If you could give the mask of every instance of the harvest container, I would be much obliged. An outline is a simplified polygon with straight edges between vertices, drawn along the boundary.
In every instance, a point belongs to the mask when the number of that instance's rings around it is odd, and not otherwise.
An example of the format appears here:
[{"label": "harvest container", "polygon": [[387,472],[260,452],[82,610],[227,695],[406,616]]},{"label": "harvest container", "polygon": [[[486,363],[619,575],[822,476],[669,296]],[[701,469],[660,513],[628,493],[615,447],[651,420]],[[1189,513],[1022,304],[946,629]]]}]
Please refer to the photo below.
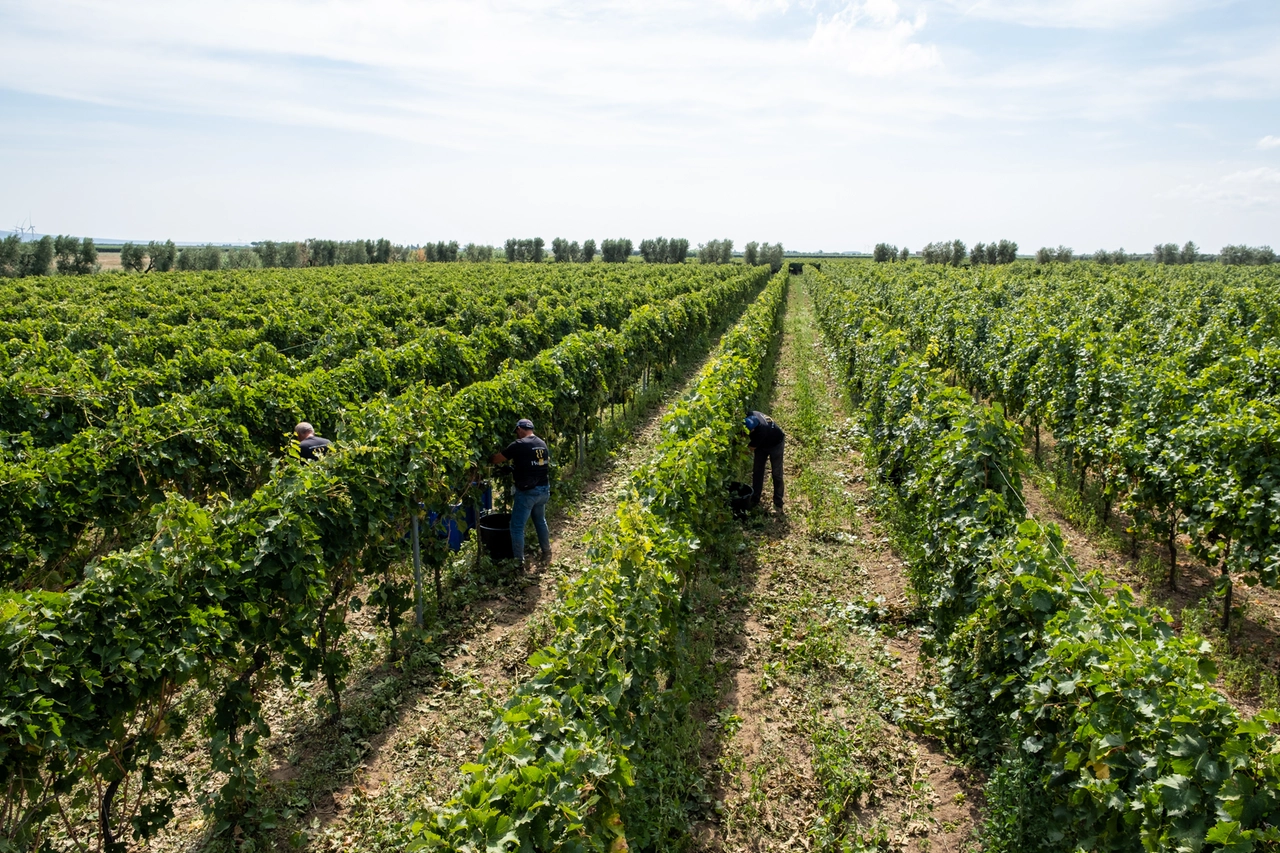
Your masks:
[{"label": "harvest container", "polygon": [[751,485],[738,482],[731,482],[727,485],[730,499],[730,507],[735,517],[741,520],[745,518],[752,505],[752,500],[754,496],[754,491]]},{"label": "harvest container", "polygon": [[513,558],[510,528],[511,518],[510,513],[491,513],[480,518],[478,526],[480,541],[486,554],[494,561]]}]

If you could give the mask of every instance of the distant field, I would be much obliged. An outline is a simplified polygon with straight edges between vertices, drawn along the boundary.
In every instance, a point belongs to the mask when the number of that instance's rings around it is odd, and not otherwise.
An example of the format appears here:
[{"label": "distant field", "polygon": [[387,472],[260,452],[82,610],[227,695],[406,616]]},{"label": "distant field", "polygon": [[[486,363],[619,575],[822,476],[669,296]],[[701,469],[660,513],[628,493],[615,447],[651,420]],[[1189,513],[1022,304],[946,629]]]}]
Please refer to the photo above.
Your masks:
[{"label": "distant field", "polygon": [[98,261],[101,271],[117,271],[122,269],[121,258],[121,254],[119,250],[108,250],[98,249]]}]

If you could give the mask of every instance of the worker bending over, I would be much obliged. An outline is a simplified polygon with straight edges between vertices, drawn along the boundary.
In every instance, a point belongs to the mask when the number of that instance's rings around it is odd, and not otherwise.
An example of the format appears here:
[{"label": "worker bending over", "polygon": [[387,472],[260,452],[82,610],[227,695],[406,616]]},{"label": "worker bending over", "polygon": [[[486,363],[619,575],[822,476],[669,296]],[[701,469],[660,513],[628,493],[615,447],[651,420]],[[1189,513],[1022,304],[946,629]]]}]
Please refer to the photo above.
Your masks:
[{"label": "worker bending over", "polygon": [[751,411],[743,421],[749,435],[749,447],[754,448],[753,486],[752,506],[757,506],[761,501],[766,461],[770,464],[773,485],[773,505],[778,511],[783,508],[784,496],[783,460],[785,437],[783,430],[767,415],[758,411]]}]

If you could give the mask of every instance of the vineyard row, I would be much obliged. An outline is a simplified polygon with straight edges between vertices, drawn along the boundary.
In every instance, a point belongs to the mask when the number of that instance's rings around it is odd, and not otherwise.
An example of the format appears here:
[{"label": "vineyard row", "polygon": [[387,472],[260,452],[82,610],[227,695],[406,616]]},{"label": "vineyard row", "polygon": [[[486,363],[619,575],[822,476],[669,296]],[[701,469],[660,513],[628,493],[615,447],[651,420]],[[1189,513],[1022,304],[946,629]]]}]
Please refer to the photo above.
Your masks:
[{"label": "vineyard row", "polygon": [[851,275],[840,281],[811,270],[807,275],[823,329],[853,396],[865,409],[868,458],[911,546],[909,580],[926,612],[941,683],[913,712],[920,725],[989,766],[987,850],[1115,850],[1214,849],[1244,851],[1280,841],[1280,744],[1268,725],[1280,720],[1265,713],[1246,720],[1213,688],[1215,672],[1202,639],[1177,634],[1167,611],[1139,606],[1129,590],[1080,571],[1065,554],[1058,529],[1027,519],[1021,491],[1022,431],[1000,408],[976,404],[967,392],[949,385],[944,372],[900,330],[907,302],[888,308],[873,283]]},{"label": "vineyard row", "polygon": [[1169,554],[1169,585],[1175,586],[1178,540],[1185,534],[1192,554],[1218,573],[1225,630],[1230,624],[1233,583],[1280,585],[1280,276],[1272,269],[1171,272],[1142,278],[1121,272],[1086,275],[1077,270],[1042,276],[1021,273],[886,275],[848,266],[842,272],[936,366],[952,370],[976,397],[1001,403],[1010,417],[1029,420],[1038,437],[1042,425],[1050,430],[1082,494],[1088,482],[1096,483],[1105,517],[1118,508],[1129,516],[1135,550],[1140,533],[1163,544]]}]

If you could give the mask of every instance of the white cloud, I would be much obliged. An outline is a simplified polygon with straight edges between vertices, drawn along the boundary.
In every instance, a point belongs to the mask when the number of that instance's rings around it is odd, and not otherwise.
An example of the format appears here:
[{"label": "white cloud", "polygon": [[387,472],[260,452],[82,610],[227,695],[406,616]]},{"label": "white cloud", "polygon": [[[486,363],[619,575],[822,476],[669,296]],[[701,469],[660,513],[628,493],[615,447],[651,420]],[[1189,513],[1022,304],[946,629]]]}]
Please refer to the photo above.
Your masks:
[{"label": "white cloud", "polygon": [[1265,167],[1233,172],[1211,181],[1181,185],[1157,197],[1215,204],[1229,207],[1246,208],[1272,207],[1280,205],[1280,169]]},{"label": "white cloud", "polygon": [[[912,42],[925,19],[905,20],[891,0],[867,0],[849,5],[813,30],[794,25],[780,36],[753,21],[791,9],[790,0],[719,0],[711,4],[677,0],[519,3],[512,0],[416,3],[399,0],[332,0],[320,15],[298,0],[227,0],[214,15],[200,5],[141,0],[109,9],[84,0],[54,0],[11,15],[14,26],[0,33],[0,77],[19,90],[108,105],[371,133],[458,151],[523,142],[588,146],[686,145],[690,137],[758,138],[769,113],[818,114],[855,110],[865,133],[869,116],[896,115],[911,123],[922,104],[917,96],[880,97],[880,89],[846,93],[830,62],[856,74],[885,78],[938,63],[937,48]],[[814,21],[813,12],[800,10],[798,20]]]},{"label": "white cloud", "polygon": [[784,13],[793,5],[789,0],[716,0],[717,4],[735,14],[748,20],[753,20],[770,13]]},{"label": "white cloud", "polygon": [[1163,23],[1178,16],[1199,9],[1223,4],[1223,0],[948,0],[949,4],[965,15],[986,19],[1032,27],[1083,29],[1107,29],[1121,27],[1142,27]]},{"label": "white cloud", "polygon": [[[805,118],[825,132],[910,134],[960,116],[996,118],[1020,127],[1044,121],[1118,121],[1174,101],[1280,96],[1280,46],[1197,49],[1131,69],[1122,56],[1098,58],[1063,50],[1015,63],[995,61],[964,44],[950,44],[943,63],[944,27],[930,26],[922,11],[906,12],[893,0],[737,0],[599,0],[595,2],[490,0],[328,0],[322,10],[298,0],[225,0],[213,15],[208,4],[145,0],[105,6],[93,0],[50,0],[28,6],[9,6],[0,36],[0,78],[15,90],[117,106],[364,132],[454,149],[521,141],[665,145],[692,135],[758,139],[767,112]],[[1079,15],[1093,0],[1034,4]],[[988,10],[1021,8],[1015,0],[984,0]],[[1142,0],[1105,6],[1146,8]]]},{"label": "white cloud", "polygon": [[1257,148],[1264,150],[1267,150],[1275,148],[1280,148],[1280,137],[1272,135],[1267,135],[1258,141]]},{"label": "white cloud", "polygon": [[941,59],[937,46],[917,43],[913,38],[925,25],[925,15],[921,11],[912,21],[903,17],[896,3],[891,0],[863,0],[850,3],[829,18],[819,17],[808,46],[811,53],[855,75],[871,77],[889,77],[941,66]]}]

